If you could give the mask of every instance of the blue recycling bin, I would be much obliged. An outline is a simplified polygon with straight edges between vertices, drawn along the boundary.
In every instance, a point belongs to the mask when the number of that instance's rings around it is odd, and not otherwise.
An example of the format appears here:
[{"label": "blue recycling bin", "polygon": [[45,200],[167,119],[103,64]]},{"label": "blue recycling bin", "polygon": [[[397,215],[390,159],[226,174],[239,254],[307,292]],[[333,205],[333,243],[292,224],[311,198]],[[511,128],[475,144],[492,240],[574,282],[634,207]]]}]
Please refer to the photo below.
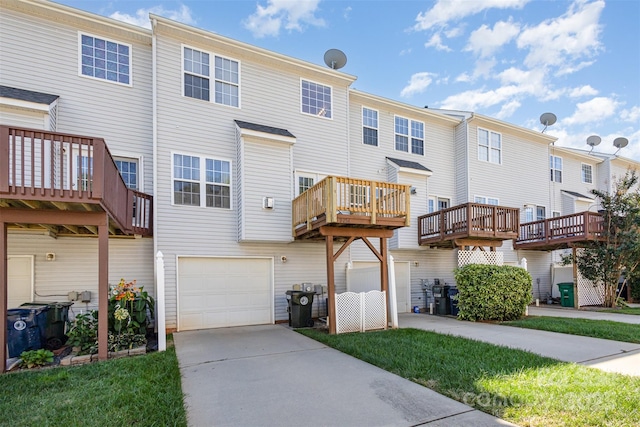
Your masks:
[{"label": "blue recycling bin", "polygon": [[458,291],[457,287],[450,287],[447,292],[449,302],[450,306],[450,314],[456,316],[457,316],[459,312],[457,299],[452,298],[457,295],[459,291]]},{"label": "blue recycling bin", "polygon": [[7,310],[7,334],[8,354],[10,358],[19,357],[23,351],[42,349],[41,331],[45,328],[48,308],[44,307],[20,308]]}]

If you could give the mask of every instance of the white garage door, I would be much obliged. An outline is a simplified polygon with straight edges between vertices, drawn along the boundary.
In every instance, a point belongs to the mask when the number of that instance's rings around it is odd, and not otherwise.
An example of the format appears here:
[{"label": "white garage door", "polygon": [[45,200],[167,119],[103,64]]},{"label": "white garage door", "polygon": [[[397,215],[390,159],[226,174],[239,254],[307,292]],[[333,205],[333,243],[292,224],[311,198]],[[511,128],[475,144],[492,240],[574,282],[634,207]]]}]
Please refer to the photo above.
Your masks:
[{"label": "white garage door", "polygon": [[23,303],[32,301],[33,287],[33,256],[8,256],[8,295],[7,308],[14,308],[18,307]]},{"label": "white garage door", "polygon": [[180,331],[200,329],[273,323],[273,284],[272,259],[178,257],[178,327]]}]

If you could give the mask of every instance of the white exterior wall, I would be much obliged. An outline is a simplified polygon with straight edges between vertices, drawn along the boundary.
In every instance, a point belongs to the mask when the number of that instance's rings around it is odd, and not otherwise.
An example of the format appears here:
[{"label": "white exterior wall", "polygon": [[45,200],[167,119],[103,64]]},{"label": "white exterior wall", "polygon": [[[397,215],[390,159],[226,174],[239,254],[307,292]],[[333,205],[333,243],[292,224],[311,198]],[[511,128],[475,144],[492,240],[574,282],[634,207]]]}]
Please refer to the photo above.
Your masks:
[{"label": "white exterior wall", "polygon": [[454,150],[455,160],[455,199],[451,202],[455,205],[462,204],[468,202],[470,197],[469,194],[469,174],[468,165],[471,147],[471,144],[468,143],[468,125],[467,121],[464,121],[457,126],[456,125],[455,134]]}]

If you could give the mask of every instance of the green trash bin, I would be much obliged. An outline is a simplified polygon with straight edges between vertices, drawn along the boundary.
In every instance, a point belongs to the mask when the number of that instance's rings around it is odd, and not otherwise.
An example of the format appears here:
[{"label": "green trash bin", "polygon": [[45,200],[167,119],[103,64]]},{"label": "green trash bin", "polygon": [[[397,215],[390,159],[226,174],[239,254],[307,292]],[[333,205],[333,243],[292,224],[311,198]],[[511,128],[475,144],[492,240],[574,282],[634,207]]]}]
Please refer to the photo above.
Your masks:
[{"label": "green trash bin", "polygon": [[23,303],[20,307],[40,307],[48,309],[45,324],[41,326],[41,341],[43,346],[50,350],[60,349],[66,340],[65,331],[65,327],[68,320],[68,311],[73,302],[55,302],[51,303],[39,302]]},{"label": "green trash bin", "polygon": [[559,283],[558,285],[560,293],[561,306],[566,307],[574,307],[574,287],[573,283]]}]

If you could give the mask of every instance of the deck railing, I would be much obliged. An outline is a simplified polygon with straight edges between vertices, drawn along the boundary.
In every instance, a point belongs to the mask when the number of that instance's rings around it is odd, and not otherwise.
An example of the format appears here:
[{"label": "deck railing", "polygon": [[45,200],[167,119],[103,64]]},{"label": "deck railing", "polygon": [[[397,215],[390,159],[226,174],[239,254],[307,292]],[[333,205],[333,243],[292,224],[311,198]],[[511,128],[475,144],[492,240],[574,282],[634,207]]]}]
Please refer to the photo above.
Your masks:
[{"label": "deck railing", "polygon": [[586,211],[578,213],[542,220],[525,223],[520,226],[520,232],[516,245],[533,244],[548,245],[570,240],[570,241],[591,240],[598,239],[602,234],[604,225],[603,218],[600,214],[593,212]]},{"label": "deck railing", "polygon": [[515,208],[474,203],[466,203],[424,215],[418,218],[418,235],[420,244],[431,242],[467,237],[488,238],[498,239],[503,238],[513,238],[517,236],[519,224],[519,210]]},{"label": "deck railing", "polygon": [[338,215],[361,215],[368,216],[370,224],[375,225],[379,218],[405,218],[405,226],[409,225],[410,210],[409,195],[410,186],[399,184],[373,181],[334,176],[329,176],[310,188],[293,200],[292,209],[293,231],[295,236],[295,230],[302,226],[309,230],[313,227],[313,221],[324,215],[326,224],[338,222]]},{"label": "deck railing", "polygon": [[127,188],[103,139],[16,127],[0,126],[0,197],[17,199],[46,201],[60,203],[86,203],[101,204],[123,231],[129,234],[152,234],[152,196]]}]

